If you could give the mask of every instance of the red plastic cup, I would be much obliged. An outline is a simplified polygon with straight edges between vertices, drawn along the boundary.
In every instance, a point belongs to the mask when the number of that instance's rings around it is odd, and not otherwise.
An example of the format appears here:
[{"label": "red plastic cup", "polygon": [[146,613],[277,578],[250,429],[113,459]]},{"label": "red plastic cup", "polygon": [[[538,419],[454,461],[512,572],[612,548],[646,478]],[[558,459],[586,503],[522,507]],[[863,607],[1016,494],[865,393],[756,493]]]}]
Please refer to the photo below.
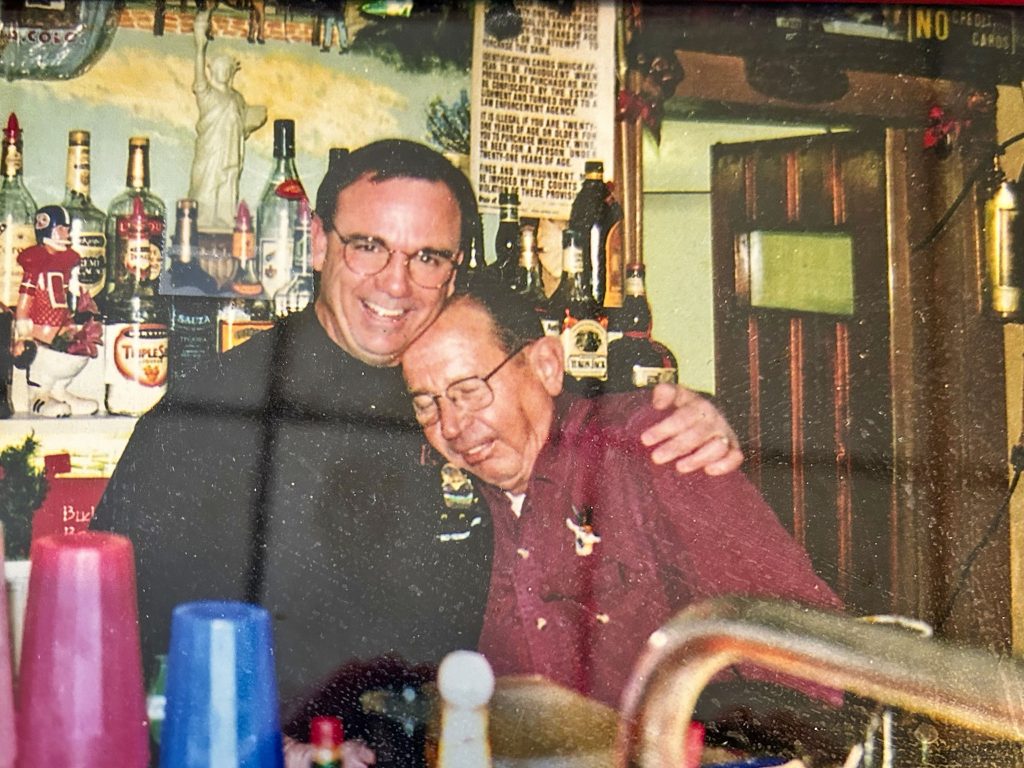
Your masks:
[{"label": "red plastic cup", "polygon": [[12,673],[12,657],[8,631],[9,619],[6,590],[3,580],[5,565],[3,531],[2,524],[0,524],[0,768],[10,768],[14,766],[17,753],[14,710]]},{"label": "red plastic cup", "polygon": [[91,768],[102,765],[123,768],[145,768],[149,762],[148,740],[137,611],[133,548],[128,539],[113,534],[85,532],[71,535],[45,536],[34,542],[18,690],[18,765],[22,768],[49,765],[65,768]]}]

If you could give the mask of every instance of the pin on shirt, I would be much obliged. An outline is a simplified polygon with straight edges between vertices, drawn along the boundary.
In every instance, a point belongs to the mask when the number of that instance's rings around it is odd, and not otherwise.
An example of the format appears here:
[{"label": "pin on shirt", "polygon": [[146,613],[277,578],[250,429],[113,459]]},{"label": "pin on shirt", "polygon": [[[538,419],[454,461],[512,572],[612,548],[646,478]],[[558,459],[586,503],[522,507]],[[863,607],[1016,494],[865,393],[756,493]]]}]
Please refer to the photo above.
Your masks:
[{"label": "pin on shirt", "polygon": [[574,541],[575,551],[578,556],[588,556],[592,554],[596,543],[601,542],[601,537],[595,533],[592,524],[592,507],[586,505],[581,512],[574,506],[572,507],[575,519],[566,518],[566,526],[574,534]]},{"label": "pin on shirt", "polygon": [[441,487],[445,508],[440,517],[441,531],[436,537],[443,542],[466,540],[470,536],[472,528],[480,525],[482,521],[479,515],[474,514],[474,506],[478,499],[471,478],[455,465],[448,463],[441,467]]}]

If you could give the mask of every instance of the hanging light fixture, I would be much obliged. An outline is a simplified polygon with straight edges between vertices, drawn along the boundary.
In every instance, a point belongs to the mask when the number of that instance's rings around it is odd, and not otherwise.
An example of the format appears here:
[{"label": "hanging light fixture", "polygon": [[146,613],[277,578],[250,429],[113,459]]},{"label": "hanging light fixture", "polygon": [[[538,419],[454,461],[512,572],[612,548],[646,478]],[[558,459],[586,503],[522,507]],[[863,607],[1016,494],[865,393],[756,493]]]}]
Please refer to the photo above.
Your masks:
[{"label": "hanging light fixture", "polygon": [[1016,322],[1024,320],[1022,309],[1022,293],[1024,289],[1024,239],[1021,229],[1024,222],[1021,218],[1021,191],[1019,183],[1005,178],[998,156],[994,160],[994,190],[985,205],[985,256],[988,280],[988,310],[1003,321]]}]

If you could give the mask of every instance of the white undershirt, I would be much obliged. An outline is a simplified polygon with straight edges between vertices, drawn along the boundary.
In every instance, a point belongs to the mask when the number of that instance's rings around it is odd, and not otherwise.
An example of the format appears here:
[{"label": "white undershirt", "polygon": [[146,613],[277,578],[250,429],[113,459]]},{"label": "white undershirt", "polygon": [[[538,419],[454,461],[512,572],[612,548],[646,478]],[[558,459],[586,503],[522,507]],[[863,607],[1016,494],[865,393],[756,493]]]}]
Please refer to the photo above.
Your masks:
[{"label": "white undershirt", "polygon": [[523,507],[525,500],[526,493],[518,493],[518,494],[506,491],[505,494],[508,498],[511,504],[513,514],[514,514],[517,519],[521,517]]}]

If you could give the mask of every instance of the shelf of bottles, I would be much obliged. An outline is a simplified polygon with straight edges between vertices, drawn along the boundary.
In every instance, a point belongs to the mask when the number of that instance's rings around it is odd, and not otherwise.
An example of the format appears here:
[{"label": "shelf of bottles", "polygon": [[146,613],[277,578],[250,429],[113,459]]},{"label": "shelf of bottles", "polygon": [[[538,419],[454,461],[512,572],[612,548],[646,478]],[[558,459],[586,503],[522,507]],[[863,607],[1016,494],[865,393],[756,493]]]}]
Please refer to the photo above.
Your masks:
[{"label": "shelf of bottles", "polygon": [[651,337],[652,317],[646,294],[644,265],[636,261],[625,265],[623,280],[623,257],[621,245],[622,209],[603,177],[603,162],[590,160],[585,167],[586,176],[572,206],[568,224],[562,231],[562,272],[558,284],[550,295],[545,294],[537,251],[537,220],[519,216],[519,198],[515,189],[504,189],[499,195],[499,221],[495,239],[495,260],[483,266],[476,265],[468,279],[517,295],[534,307],[546,334],[561,337],[566,375],[566,389],[586,397],[606,392],[620,392],[677,380],[677,363],[672,351]]},{"label": "shelf of bottles", "polygon": [[[275,319],[303,309],[314,297],[314,277],[310,264],[310,206],[295,166],[295,128],[292,120],[276,120],[274,126],[274,166],[254,213],[244,200],[238,204],[233,230],[202,231],[197,201],[180,198],[170,209],[150,188],[148,138],[129,139],[126,184],[104,212],[90,198],[90,133],[82,130],[69,131],[65,196],[61,205],[67,228],[66,240],[42,243],[36,202],[22,179],[22,131],[15,114],[10,115],[3,133],[0,185],[0,418],[44,419],[53,416],[140,416],[207,362],[273,325]],[[55,355],[76,356],[82,365],[75,375],[52,386],[35,386],[37,375]],[[40,301],[57,329],[53,337],[40,334]],[[30,264],[31,297],[23,289],[26,258]],[[62,254],[69,248],[76,256],[74,263]]]}]

